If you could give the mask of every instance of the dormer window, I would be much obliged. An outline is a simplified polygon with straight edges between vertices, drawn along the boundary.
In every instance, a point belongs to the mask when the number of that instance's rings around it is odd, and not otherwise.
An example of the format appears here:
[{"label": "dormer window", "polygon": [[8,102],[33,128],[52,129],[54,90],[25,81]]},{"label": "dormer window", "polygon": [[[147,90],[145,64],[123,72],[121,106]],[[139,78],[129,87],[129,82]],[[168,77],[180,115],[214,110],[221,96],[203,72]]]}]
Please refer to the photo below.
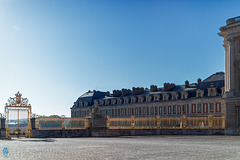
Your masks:
[{"label": "dormer window", "polygon": [[199,89],[197,89],[196,92],[196,97],[201,98],[199,97],[203,97],[204,93],[204,91]]},{"label": "dormer window", "polygon": [[131,103],[136,103],[136,97],[131,97]]},{"label": "dormer window", "polygon": [[122,104],[122,99],[120,98],[117,99],[117,104]]},{"label": "dormer window", "polygon": [[217,91],[215,85],[214,87],[214,83],[211,83],[210,87],[208,89],[208,95],[209,97],[216,96],[217,95]]},{"label": "dormer window", "polygon": [[160,100],[160,95],[155,95],[153,96],[154,98],[155,103],[156,102]]},{"label": "dormer window", "polygon": [[177,100],[178,98],[178,93],[174,92],[170,93],[172,94],[172,100]]},{"label": "dormer window", "polygon": [[182,91],[181,94],[181,99],[187,99],[188,97],[188,92],[184,91]]},{"label": "dormer window", "polygon": [[152,100],[152,96],[150,95],[146,95],[146,100],[147,102],[151,102]]},{"label": "dormer window", "polygon": [[116,99],[111,99],[111,104],[114,105],[116,104]]},{"label": "dormer window", "polygon": [[84,105],[85,107],[88,106],[88,102],[84,102]]},{"label": "dormer window", "polygon": [[215,96],[216,96],[216,88],[208,88],[208,96],[212,97]]},{"label": "dormer window", "polygon": [[169,94],[165,93],[163,95],[163,100],[168,100],[169,98]]},{"label": "dormer window", "polygon": [[144,101],[144,97],[140,96],[139,98],[138,96],[138,102],[141,103]]},{"label": "dormer window", "polygon": [[79,103],[80,107],[84,106],[83,105],[83,102],[81,100]]},{"label": "dormer window", "polygon": [[109,105],[109,100],[105,100],[105,105]]},{"label": "dormer window", "polygon": [[124,100],[124,104],[130,103],[129,102],[129,98],[126,98],[125,96]]},{"label": "dormer window", "polygon": [[98,101],[96,100],[94,100],[94,104],[97,105],[98,105]]},{"label": "dormer window", "polygon": [[102,100],[101,99],[99,103],[102,107],[104,105],[104,101]]},{"label": "dormer window", "polygon": [[77,107],[78,105],[77,101],[76,103],[75,101],[74,106]]}]

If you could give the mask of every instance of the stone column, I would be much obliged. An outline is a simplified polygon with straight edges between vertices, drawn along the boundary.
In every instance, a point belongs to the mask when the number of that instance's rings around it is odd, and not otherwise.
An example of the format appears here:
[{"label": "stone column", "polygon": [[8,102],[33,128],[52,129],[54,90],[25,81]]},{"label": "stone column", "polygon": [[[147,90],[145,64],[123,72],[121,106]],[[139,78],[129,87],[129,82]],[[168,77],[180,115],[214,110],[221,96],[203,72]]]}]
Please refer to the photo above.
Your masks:
[{"label": "stone column", "polygon": [[229,78],[230,70],[230,62],[229,58],[230,50],[229,42],[226,40],[224,40],[224,42],[223,46],[225,49],[225,92],[228,92],[230,89],[229,80],[230,76]]},{"label": "stone column", "polygon": [[230,43],[230,55],[229,53],[230,62],[229,60],[230,65],[229,63],[230,67],[230,80],[229,78],[230,82],[229,92],[230,90],[230,92],[234,92],[235,88],[235,80],[234,82],[235,78],[235,70],[234,63],[234,59],[235,55],[234,57],[235,44],[233,40],[231,40]]}]

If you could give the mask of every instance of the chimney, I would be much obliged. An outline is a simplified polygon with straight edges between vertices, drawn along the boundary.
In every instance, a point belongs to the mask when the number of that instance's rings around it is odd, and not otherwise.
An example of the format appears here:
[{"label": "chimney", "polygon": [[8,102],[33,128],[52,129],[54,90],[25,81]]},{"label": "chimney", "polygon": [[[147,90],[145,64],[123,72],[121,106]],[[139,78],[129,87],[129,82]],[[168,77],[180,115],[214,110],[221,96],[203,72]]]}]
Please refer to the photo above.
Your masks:
[{"label": "chimney", "polygon": [[157,90],[157,86],[155,85],[151,85],[150,88],[151,93],[152,92],[156,92]]},{"label": "chimney", "polygon": [[189,81],[187,79],[185,82],[185,88],[189,88]]},{"label": "chimney", "polygon": [[197,81],[198,83],[198,85],[203,81],[199,78]]}]

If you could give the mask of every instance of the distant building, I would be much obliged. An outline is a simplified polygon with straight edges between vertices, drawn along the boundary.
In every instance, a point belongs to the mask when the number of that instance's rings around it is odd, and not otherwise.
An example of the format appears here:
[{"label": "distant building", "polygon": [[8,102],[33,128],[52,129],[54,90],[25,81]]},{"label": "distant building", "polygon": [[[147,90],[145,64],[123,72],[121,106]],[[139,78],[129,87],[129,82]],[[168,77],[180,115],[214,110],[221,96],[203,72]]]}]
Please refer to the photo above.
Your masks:
[{"label": "distant building", "polygon": [[178,85],[166,83],[165,82],[164,87],[159,88],[153,84],[150,89],[138,88],[132,88],[132,90],[125,89],[119,90],[114,90],[111,94],[108,92],[90,91],[80,96],[71,109],[71,117],[84,117],[90,113],[93,105],[97,105],[100,107],[102,114],[107,115],[111,117],[129,117],[133,115],[137,117],[150,117],[158,115],[163,116],[171,116],[171,117],[184,115],[191,116],[191,115],[198,116],[207,116],[210,114],[217,116],[223,116],[226,111],[224,103],[222,96],[224,93],[224,72],[219,72],[212,75],[203,81],[199,78],[197,83],[190,84],[186,80],[184,85]]}]

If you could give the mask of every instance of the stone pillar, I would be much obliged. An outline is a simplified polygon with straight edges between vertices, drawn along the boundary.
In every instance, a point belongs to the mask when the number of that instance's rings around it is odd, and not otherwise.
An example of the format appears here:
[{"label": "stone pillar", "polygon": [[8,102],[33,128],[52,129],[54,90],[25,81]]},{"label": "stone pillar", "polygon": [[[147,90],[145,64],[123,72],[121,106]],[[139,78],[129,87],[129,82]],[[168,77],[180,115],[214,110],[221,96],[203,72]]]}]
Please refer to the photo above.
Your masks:
[{"label": "stone pillar", "polygon": [[0,133],[0,138],[6,138],[6,131],[5,122],[6,118],[2,117],[0,119],[1,124]]},{"label": "stone pillar", "polygon": [[36,129],[36,125],[34,124],[36,124],[35,120],[36,122],[36,118],[31,118],[31,127],[32,129]]}]

